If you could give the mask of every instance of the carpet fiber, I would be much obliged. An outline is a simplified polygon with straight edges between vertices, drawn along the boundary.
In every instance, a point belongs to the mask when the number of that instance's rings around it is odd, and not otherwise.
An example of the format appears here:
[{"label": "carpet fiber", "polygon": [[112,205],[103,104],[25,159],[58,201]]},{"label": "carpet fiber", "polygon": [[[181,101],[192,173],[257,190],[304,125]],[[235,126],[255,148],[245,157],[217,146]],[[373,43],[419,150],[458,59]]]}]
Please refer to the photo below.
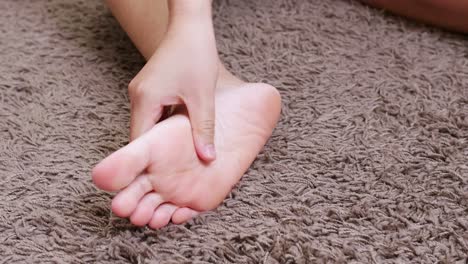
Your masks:
[{"label": "carpet fiber", "polygon": [[441,31],[386,14],[353,1],[229,0],[215,2],[215,22],[221,56],[231,70],[247,80],[268,82],[279,89],[283,97],[282,119],[264,150],[232,193],[216,211],[209,212],[182,226],[170,226],[158,231],[133,227],[127,220],[114,217],[109,209],[111,195],[96,189],[91,182],[90,170],[100,160],[126,143],[128,138],[129,108],[126,86],[145,63],[101,1],[23,0],[1,0],[0,8],[0,263],[331,263],[436,263],[465,263],[468,249],[468,40],[466,36]]}]

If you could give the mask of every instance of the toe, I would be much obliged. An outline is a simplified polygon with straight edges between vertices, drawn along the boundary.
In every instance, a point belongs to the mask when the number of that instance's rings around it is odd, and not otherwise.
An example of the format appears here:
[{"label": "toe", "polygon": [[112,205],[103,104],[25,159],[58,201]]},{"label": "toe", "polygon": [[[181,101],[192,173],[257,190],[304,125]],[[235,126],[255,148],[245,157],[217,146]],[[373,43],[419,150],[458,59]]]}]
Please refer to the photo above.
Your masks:
[{"label": "toe", "polygon": [[147,175],[142,175],[137,178],[127,187],[115,196],[112,202],[112,210],[117,216],[122,217],[129,217],[133,212],[136,208],[139,202],[146,193],[152,191],[152,185]]},{"label": "toe", "polygon": [[118,150],[106,158],[96,165],[92,172],[92,177],[93,181],[98,188],[108,191],[117,191],[126,187],[151,164],[151,156],[152,140],[154,137],[154,132],[148,133],[135,140],[124,147]]},{"label": "toe", "polygon": [[155,210],[163,201],[162,197],[158,193],[152,192],[147,194],[141,199],[132,215],[131,214],[130,220],[134,225],[139,226],[143,226],[147,225],[152,218],[153,214]]},{"label": "toe", "polygon": [[173,214],[177,209],[178,207],[172,204],[168,203],[159,206],[154,213],[149,223],[149,226],[154,229],[158,229],[163,227],[167,225],[170,221]]},{"label": "toe", "polygon": [[175,224],[181,224],[186,222],[201,213],[199,212],[186,207],[183,207],[178,209],[173,213],[172,218],[172,222]]}]

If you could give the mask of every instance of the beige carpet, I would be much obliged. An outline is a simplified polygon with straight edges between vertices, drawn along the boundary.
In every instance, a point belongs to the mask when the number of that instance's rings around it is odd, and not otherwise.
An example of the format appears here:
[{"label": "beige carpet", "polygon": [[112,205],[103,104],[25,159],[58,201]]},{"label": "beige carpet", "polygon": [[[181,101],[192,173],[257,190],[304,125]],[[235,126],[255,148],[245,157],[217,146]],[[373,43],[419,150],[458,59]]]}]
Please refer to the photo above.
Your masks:
[{"label": "beige carpet", "polygon": [[216,26],[220,51],[229,68],[249,81],[266,81],[276,86],[283,95],[283,114],[279,125],[265,149],[223,205],[183,226],[171,226],[158,231],[132,227],[128,221],[113,217],[109,209],[110,195],[96,189],[91,183],[90,168],[100,160],[126,143],[128,136],[129,106],[125,86],[145,63],[100,1],[24,0],[1,0],[0,8],[0,263],[346,263],[466,263],[468,247],[468,38],[419,25],[349,1],[227,0],[215,3]]}]

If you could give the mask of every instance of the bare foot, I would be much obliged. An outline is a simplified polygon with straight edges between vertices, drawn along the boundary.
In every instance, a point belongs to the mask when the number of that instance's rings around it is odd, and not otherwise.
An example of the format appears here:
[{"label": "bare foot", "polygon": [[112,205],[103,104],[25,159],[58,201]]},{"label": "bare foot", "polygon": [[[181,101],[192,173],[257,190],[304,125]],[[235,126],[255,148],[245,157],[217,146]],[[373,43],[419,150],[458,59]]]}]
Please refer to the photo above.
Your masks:
[{"label": "bare foot", "polygon": [[275,88],[266,84],[242,84],[230,85],[218,88],[216,96],[216,137],[217,159],[209,164],[202,163],[197,156],[193,146],[190,124],[185,111],[180,109],[176,114],[158,124],[151,130],[139,138],[112,154],[97,165],[93,171],[93,181],[100,188],[107,191],[120,191],[112,201],[112,211],[120,217],[129,217],[132,223],[139,226],[148,225],[152,228],[161,228],[170,222],[183,223],[200,212],[214,209],[220,204],[249,167],[271,135],[280,115],[280,96]]}]

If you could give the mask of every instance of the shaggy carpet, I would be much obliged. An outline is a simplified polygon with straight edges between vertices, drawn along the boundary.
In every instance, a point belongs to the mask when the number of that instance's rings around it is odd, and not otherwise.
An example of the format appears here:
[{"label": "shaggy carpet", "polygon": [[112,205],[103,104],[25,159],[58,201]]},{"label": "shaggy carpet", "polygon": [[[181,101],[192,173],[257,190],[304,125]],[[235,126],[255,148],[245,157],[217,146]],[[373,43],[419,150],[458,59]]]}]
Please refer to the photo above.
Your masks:
[{"label": "shaggy carpet", "polygon": [[269,82],[281,91],[283,98],[282,119],[266,147],[232,193],[216,211],[206,213],[185,225],[171,225],[159,231],[133,227],[127,220],[114,217],[109,209],[111,195],[96,189],[91,182],[90,169],[108,154],[126,144],[128,136],[129,108],[126,86],[145,62],[101,1],[25,0],[1,0],[0,8],[0,263],[403,263],[465,263],[468,253],[468,43],[467,37],[413,23],[352,1],[286,0],[269,1],[227,0],[215,2],[215,22],[221,56],[231,70],[248,80]]}]

